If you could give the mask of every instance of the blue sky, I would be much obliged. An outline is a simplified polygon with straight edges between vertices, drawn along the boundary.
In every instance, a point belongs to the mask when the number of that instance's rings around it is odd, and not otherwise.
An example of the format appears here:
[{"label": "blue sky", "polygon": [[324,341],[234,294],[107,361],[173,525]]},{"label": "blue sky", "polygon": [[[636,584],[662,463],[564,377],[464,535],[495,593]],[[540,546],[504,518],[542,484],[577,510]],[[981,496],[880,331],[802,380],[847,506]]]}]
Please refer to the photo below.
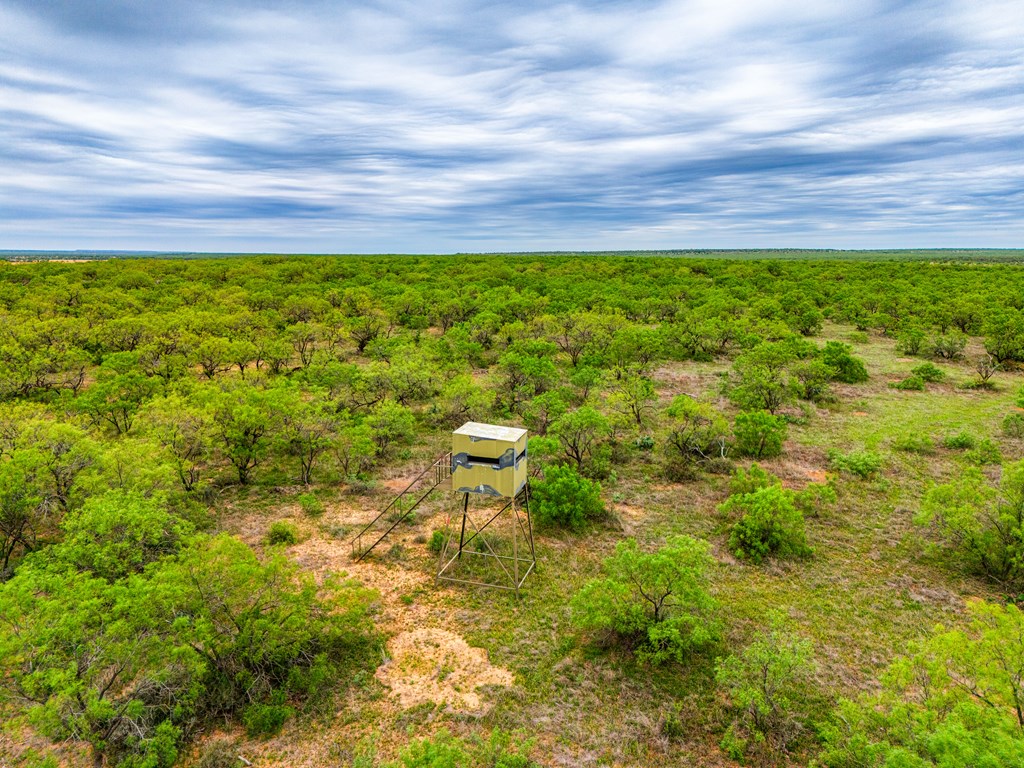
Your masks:
[{"label": "blue sky", "polygon": [[1020,0],[978,2],[711,0],[628,2],[401,2],[110,0],[0,0],[0,248],[322,252],[422,252],[730,247],[1023,247],[1024,233],[1024,5]]}]

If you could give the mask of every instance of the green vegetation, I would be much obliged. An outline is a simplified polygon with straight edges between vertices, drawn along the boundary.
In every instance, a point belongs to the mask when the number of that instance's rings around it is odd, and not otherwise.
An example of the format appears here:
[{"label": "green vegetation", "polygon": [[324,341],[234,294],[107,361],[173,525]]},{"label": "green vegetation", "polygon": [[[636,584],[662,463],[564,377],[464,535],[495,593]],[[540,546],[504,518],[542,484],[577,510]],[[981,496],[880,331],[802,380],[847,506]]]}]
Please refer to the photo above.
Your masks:
[{"label": "green vegetation", "polygon": [[[761,252],[571,255],[139,259],[0,266],[0,764],[141,766],[266,764],[525,766],[535,764],[1019,765],[1024,732],[1015,714],[1012,649],[1024,590],[1020,491],[1024,450],[1024,265],[1010,252],[840,253],[830,261],[795,252]],[[432,581],[454,499],[435,492],[366,561],[353,563],[349,538],[450,446],[450,430],[469,420],[528,426],[532,509],[538,561],[519,596]],[[383,681],[416,630],[449,631],[484,652],[498,683],[474,689],[464,653],[442,649],[407,680],[410,704]],[[495,527],[489,545],[506,555],[514,542]],[[478,498],[474,523],[495,506]]]},{"label": "green vegetation", "polygon": [[764,412],[744,412],[736,416],[734,431],[737,453],[757,459],[771,458],[781,454],[788,431],[788,426],[783,418]]},{"label": "green vegetation", "polygon": [[991,485],[978,468],[966,468],[954,482],[937,486],[925,495],[916,523],[933,529],[938,542],[959,557],[971,569],[983,574],[1014,591],[1024,591],[1024,461],[1004,465],[999,487]]},{"label": "green vegetation", "polygon": [[639,660],[653,664],[660,664],[672,660],[681,662],[688,653],[706,646],[717,638],[717,604],[708,592],[708,573],[711,563],[708,543],[688,537],[675,537],[653,553],[643,553],[633,538],[618,543],[614,555],[603,562],[605,577],[587,583],[572,600],[574,622],[583,629],[600,635],[604,642],[620,644],[634,652]]},{"label": "green vegetation", "polygon": [[868,479],[876,475],[882,467],[884,462],[883,457],[874,451],[853,451],[845,454],[837,451],[830,451],[828,455],[831,465],[837,470],[848,472],[864,480]]},{"label": "green vegetation", "polygon": [[802,701],[812,688],[811,677],[815,669],[812,644],[807,640],[791,634],[784,629],[784,619],[776,613],[771,618],[771,629],[759,633],[743,650],[720,661],[716,666],[716,680],[728,693],[735,716],[723,740],[723,748],[734,757],[761,756],[772,763],[783,759],[797,740],[806,733],[810,718]]},{"label": "green vegetation", "polygon": [[884,676],[881,693],[841,702],[834,722],[823,731],[825,747],[821,763],[832,768],[860,766],[955,766],[984,765],[1009,768],[1024,761],[1024,721],[1021,717],[1024,691],[1019,673],[1024,663],[1020,638],[1024,632],[1024,618],[1016,606],[1003,607],[978,601],[969,607],[972,620],[964,630],[940,631],[920,643],[915,652],[891,665]]},{"label": "green vegetation", "polygon": [[747,493],[733,495],[719,508],[722,513],[735,521],[731,527],[728,544],[731,551],[739,557],[760,563],[767,557],[790,558],[801,558],[810,556],[813,552],[806,542],[803,513],[794,505],[793,493],[783,489],[779,484],[770,484]]},{"label": "green vegetation", "polygon": [[267,543],[271,545],[292,545],[298,542],[298,533],[293,525],[285,521],[277,521],[272,523],[268,531],[267,538]]},{"label": "green vegetation", "polygon": [[587,523],[600,518],[606,513],[601,496],[601,484],[581,476],[572,466],[549,465],[545,470],[544,479],[533,484],[531,489],[536,502],[535,513],[538,525],[561,526],[575,530],[581,530]]}]

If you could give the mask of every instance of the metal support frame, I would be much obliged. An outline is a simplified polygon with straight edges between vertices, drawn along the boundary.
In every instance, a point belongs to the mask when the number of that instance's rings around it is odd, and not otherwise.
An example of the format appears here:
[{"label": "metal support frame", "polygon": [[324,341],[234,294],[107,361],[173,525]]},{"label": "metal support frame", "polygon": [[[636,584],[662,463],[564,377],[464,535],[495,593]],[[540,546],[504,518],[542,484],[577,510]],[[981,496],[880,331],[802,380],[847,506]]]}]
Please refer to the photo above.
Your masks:
[{"label": "metal support frame", "polygon": [[[444,545],[439,555],[436,582],[447,582],[489,587],[514,591],[517,596],[528,575],[536,568],[536,556],[529,504],[529,483],[481,525],[477,525],[469,508],[469,493],[464,493],[462,516],[457,549],[454,544],[455,538],[455,519],[451,514],[446,521]],[[464,554],[486,558],[496,563],[500,569],[491,580],[464,578],[459,577],[459,564]],[[511,555],[498,553],[483,533],[506,513],[512,516]],[[478,548],[468,548],[470,544],[478,540]],[[526,545],[520,553],[520,536]],[[467,523],[472,533],[467,537]]]},{"label": "metal support frame", "polygon": [[401,523],[405,521],[434,490],[451,477],[451,452],[440,457],[429,467],[424,470],[402,491],[368,524],[351,539],[352,557],[357,562],[361,561]]}]

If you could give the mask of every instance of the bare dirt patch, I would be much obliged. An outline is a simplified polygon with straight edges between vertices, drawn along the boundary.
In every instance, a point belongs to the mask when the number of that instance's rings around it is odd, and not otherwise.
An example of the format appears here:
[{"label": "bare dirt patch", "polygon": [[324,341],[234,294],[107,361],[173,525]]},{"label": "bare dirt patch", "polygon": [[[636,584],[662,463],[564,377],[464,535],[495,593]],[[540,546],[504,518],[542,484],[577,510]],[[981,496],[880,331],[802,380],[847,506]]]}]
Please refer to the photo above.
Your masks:
[{"label": "bare dirt patch", "polygon": [[411,475],[406,475],[382,480],[380,483],[381,486],[395,493],[399,493],[403,491],[416,479],[416,474]]},{"label": "bare dirt patch", "polygon": [[422,628],[399,634],[387,643],[390,659],[377,669],[376,678],[397,695],[404,710],[426,702],[444,705],[452,712],[479,713],[487,706],[477,689],[486,685],[511,686],[514,681],[511,671],[489,664],[486,650],[471,647],[458,635],[437,628]]}]

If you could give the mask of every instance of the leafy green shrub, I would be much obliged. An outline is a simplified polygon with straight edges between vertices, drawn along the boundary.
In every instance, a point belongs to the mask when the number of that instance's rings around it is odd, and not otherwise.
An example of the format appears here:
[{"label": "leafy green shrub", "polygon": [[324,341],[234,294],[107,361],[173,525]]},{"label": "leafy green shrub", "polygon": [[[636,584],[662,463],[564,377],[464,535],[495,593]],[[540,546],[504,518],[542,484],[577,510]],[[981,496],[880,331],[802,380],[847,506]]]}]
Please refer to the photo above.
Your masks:
[{"label": "leafy green shrub", "polygon": [[763,488],[773,485],[780,485],[781,481],[778,477],[765,470],[755,462],[746,470],[737,467],[729,483],[730,495],[734,496],[751,493]]},{"label": "leafy green shrub", "polygon": [[828,457],[831,464],[837,471],[846,471],[862,479],[868,479],[879,472],[883,464],[883,459],[878,453],[871,451],[857,451],[846,454],[833,450],[829,450]]},{"label": "leafy green shrub", "polygon": [[669,539],[661,549],[650,553],[642,552],[634,538],[619,542],[613,555],[603,562],[605,577],[588,582],[572,599],[573,622],[582,629],[598,633],[607,641],[619,643],[633,650],[639,660],[654,664],[683,659],[684,655],[715,640],[718,635],[717,604],[708,591],[707,573],[712,563],[709,543],[685,536],[677,536]]},{"label": "leafy green shrub", "polygon": [[980,465],[993,465],[1002,463],[1002,454],[998,445],[991,439],[986,438],[979,441],[975,447],[965,452],[964,456],[966,460],[972,463]]},{"label": "leafy green shrub", "polygon": [[175,515],[157,499],[120,491],[109,491],[105,494],[87,500],[81,509],[70,512],[62,523],[65,539],[52,554],[81,571],[87,571],[101,578],[112,581],[140,572],[149,564],[178,551],[192,532],[192,527]]},{"label": "leafy green shrub", "polygon": [[304,514],[312,518],[316,518],[320,517],[324,514],[325,510],[323,502],[313,494],[307,493],[299,495],[298,500],[299,504]]},{"label": "leafy green shrub", "polygon": [[760,563],[767,557],[792,558],[803,558],[811,555],[812,551],[806,542],[803,513],[794,506],[793,493],[774,483],[751,492],[732,496],[719,506],[720,511],[735,520],[729,535],[729,549],[739,557]]},{"label": "leafy green shrub", "polygon": [[953,333],[940,335],[934,338],[931,342],[930,349],[932,356],[943,359],[954,360],[961,358],[966,347],[967,341],[967,336],[959,332],[953,332]]},{"label": "leafy green shrub", "polygon": [[514,742],[512,734],[496,728],[486,740],[476,736],[467,741],[450,734],[445,728],[430,737],[414,740],[401,750],[397,761],[385,764],[385,768],[539,768],[537,764],[529,758],[528,753],[533,744],[530,740]]},{"label": "leafy green shrub", "polygon": [[917,376],[910,376],[897,382],[891,383],[890,386],[895,389],[907,391],[923,391],[925,388],[925,381],[921,378]]},{"label": "leafy green shrub", "polygon": [[840,342],[831,341],[826,343],[821,353],[821,360],[834,371],[833,380],[846,383],[859,383],[867,381],[869,377],[863,361],[853,355],[851,346]]},{"label": "leafy green shrub", "polygon": [[1004,465],[999,488],[991,487],[978,467],[969,467],[953,482],[937,486],[925,494],[920,511],[915,517],[915,524],[929,527],[941,547],[956,555],[971,570],[985,575],[1000,584],[1015,590],[1024,590],[1024,460]]},{"label": "leafy green shrub", "polygon": [[1018,407],[1024,408],[1024,386],[1022,386],[1018,394],[1016,403]]},{"label": "leafy green shrub", "polygon": [[607,418],[593,407],[585,406],[561,416],[551,426],[548,434],[557,439],[566,459],[575,465],[577,470],[593,477],[606,472],[607,457],[608,453],[606,442],[611,434],[611,426]]},{"label": "leafy green shrub", "polygon": [[811,642],[785,631],[780,615],[771,616],[771,628],[756,635],[752,642],[738,654],[731,655],[716,664],[716,682],[728,692],[734,716],[722,745],[736,760],[746,756],[758,755],[777,765],[804,730],[807,717],[801,706],[804,690],[808,687],[815,667]]},{"label": "leafy green shrub", "polygon": [[846,334],[847,340],[855,344],[865,344],[869,342],[869,337],[867,333],[862,331],[853,331]]},{"label": "leafy green shrub", "polygon": [[[368,615],[373,594],[350,582],[316,584],[310,576],[300,576],[295,565],[276,555],[261,563],[252,550],[240,540],[223,535],[212,538],[191,536],[180,549],[148,564],[141,573],[130,571],[121,578],[100,578],[89,569],[96,558],[83,558],[84,571],[61,555],[62,542],[32,553],[0,590],[0,679],[22,691],[32,691],[33,703],[22,704],[22,712],[41,734],[56,740],[75,739],[92,745],[95,759],[131,768],[166,768],[175,761],[182,740],[207,718],[236,715],[251,702],[266,703],[272,692],[294,684],[292,695],[310,695],[315,685],[298,686],[329,676],[335,683],[352,665],[367,660],[372,628]],[[89,546],[84,539],[76,541],[74,549]],[[72,698],[83,706],[66,706]],[[112,669],[119,684],[111,685]]]},{"label": "leafy green shrub", "polygon": [[763,411],[756,411],[737,414],[734,429],[737,452],[741,455],[751,456],[756,459],[768,458],[780,455],[788,432],[788,426],[782,417],[772,415]]},{"label": "leafy green shrub", "polygon": [[1020,413],[1011,413],[1006,416],[1002,423],[1002,431],[1005,436],[1013,438],[1024,438],[1024,414]]},{"label": "leafy green shrub", "polygon": [[818,359],[811,359],[798,361],[791,366],[790,371],[796,383],[799,395],[803,399],[819,403],[826,402],[832,398],[829,383],[835,375],[835,369]]},{"label": "leafy green shrub", "polygon": [[786,369],[797,360],[797,353],[790,343],[763,341],[737,357],[734,363],[736,382],[729,392],[730,398],[743,410],[764,410],[773,414],[793,399],[796,388]]},{"label": "leafy green shrub", "polygon": [[926,342],[926,333],[922,328],[915,326],[909,326],[898,333],[896,337],[897,345],[897,350],[902,354],[910,356],[915,356],[921,354]]},{"label": "leafy green shrub", "polygon": [[943,381],[946,377],[946,373],[929,361],[912,369],[912,374],[926,382],[931,383],[937,383]]},{"label": "leafy green shrub", "polygon": [[279,545],[283,545],[287,546],[297,543],[298,539],[297,531],[293,525],[285,521],[275,521],[269,528],[267,536],[267,543],[274,546]]},{"label": "leafy green shrub", "polygon": [[893,441],[892,445],[895,450],[907,453],[913,453],[925,455],[932,454],[936,448],[933,440],[930,436],[912,433],[908,433],[900,436]]},{"label": "leafy green shrub", "polygon": [[717,475],[731,475],[735,469],[733,463],[729,458],[715,457],[704,463],[703,468],[706,473]]},{"label": "leafy green shrub", "polygon": [[428,551],[438,556],[444,548],[446,541],[446,535],[444,531],[440,530],[435,530],[432,533],[430,538],[427,543]]},{"label": "leafy green shrub", "polygon": [[975,448],[977,441],[973,436],[965,432],[961,432],[957,434],[946,436],[943,440],[943,446],[948,449],[955,450],[967,450]]},{"label": "leafy green shrub", "polygon": [[415,433],[415,415],[409,408],[389,399],[384,399],[373,406],[365,420],[365,424],[371,430],[372,440],[376,447],[377,456],[385,456],[391,448],[397,444],[410,442]]},{"label": "leafy green shrub", "polygon": [[545,470],[544,479],[531,483],[531,492],[535,501],[536,519],[539,525],[550,525],[566,527],[575,530],[580,530],[589,522],[604,516],[605,510],[601,496],[601,485],[580,475],[574,467],[566,465],[549,465]]},{"label": "leafy green shrub", "polygon": [[373,638],[369,612],[376,595],[352,580],[330,579],[320,585],[281,554],[273,554],[262,562],[242,541],[222,535],[198,542],[154,573],[154,592],[159,607],[173,614],[175,637],[203,655],[204,669],[200,679],[208,705],[213,712],[233,713],[252,702],[284,704],[283,700],[270,700],[275,691],[289,690],[292,695],[313,693],[317,681],[329,676],[335,683],[350,665],[366,663]]},{"label": "leafy green shrub", "polygon": [[1024,635],[1024,616],[1016,606],[1002,606],[976,601],[967,604],[972,620],[966,629],[937,633],[912,649],[910,656],[895,661],[882,676],[881,692],[841,701],[829,723],[820,728],[824,748],[819,759],[826,768],[858,768],[882,766],[911,768],[977,766],[1001,768],[1024,765],[1024,741],[1018,716],[1024,696],[1024,687],[1016,671],[1024,667],[1024,651],[1019,638]]},{"label": "leafy green shrub", "polygon": [[257,703],[249,706],[242,712],[242,721],[247,733],[251,737],[267,737],[277,734],[281,729],[286,721],[294,714],[294,710],[287,705],[270,703],[266,704]]}]

